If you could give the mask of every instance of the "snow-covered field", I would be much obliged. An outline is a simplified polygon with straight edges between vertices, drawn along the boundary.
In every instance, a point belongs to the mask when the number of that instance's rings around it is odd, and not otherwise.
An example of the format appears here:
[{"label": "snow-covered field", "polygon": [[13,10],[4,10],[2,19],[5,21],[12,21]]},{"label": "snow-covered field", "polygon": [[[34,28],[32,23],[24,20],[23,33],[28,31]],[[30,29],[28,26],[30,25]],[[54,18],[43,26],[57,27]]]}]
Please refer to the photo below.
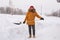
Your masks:
[{"label": "snow-covered field", "polygon": [[23,22],[25,17],[24,15],[14,15],[4,14],[0,14],[0,40],[60,40],[60,18],[56,17],[51,17],[43,16],[45,20],[44,21],[42,20],[38,20],[40,19],[36,20],[36,26],[35,24],[36,28],[35,27],[36,30],[36,38],[28,38],[28,28],[27,24],[23,24],[23,23],[20,25],[16,25],[12,23],[19,22]]}]

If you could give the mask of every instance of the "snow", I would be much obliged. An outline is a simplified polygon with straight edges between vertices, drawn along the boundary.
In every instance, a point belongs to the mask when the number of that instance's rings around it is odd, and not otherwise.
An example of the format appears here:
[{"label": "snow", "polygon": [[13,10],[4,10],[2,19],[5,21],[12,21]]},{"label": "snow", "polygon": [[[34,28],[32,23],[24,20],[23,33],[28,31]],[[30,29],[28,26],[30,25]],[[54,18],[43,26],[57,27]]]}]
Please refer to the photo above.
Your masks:
[{"label": "snow", "polygon": [[23,22],[25,17],[25,15],[14,15],[4,14],[0,14],[0,40],[60,40],[60,18],[51,16],[51,17],[46,16],[42,15],[43,16],[45,20],[39,20],[38,18],[38,21],[36,17],[36,21],[35,19],[36,23],[35,27],[37,28],[35,28],[36,30],[36,38],[28,38],[28,28],[27,24],[23,24],[23,23],[20,25],[16,25],[12,23],[19,22]]}]

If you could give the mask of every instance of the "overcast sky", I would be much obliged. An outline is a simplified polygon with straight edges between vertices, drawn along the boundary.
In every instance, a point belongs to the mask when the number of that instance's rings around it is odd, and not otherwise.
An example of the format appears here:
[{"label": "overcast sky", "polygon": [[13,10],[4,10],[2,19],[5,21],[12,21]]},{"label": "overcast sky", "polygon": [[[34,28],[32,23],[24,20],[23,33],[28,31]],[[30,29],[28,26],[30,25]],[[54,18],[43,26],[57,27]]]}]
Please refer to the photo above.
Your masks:
[{"label": "overcast sky", "polygon": [[[23,10],[23,11],[27,11],[27,10],[31,4],[32,5],[33,5],[39,14],[40,12],[41,14],[41,6],[42,8],[42,13],[48,13],[48,14],[57,10],[60,8],[60,4],[55,1],[57,0],[10,0],[12,1],[12,5],[14,6],[11,7],[19,8]],[[6,6],[4,7],[9,6],[9,0],[0,0],[0,6]]]}]

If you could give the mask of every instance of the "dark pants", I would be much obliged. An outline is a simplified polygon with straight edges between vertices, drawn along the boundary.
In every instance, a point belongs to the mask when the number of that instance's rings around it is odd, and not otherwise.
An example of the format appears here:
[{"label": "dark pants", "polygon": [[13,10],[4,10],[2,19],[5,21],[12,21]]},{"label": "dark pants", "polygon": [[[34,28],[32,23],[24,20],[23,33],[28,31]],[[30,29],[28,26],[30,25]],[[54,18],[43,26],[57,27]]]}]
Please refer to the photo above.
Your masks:
[{"label": "dark pants", "polygon": [[31,35],[31,28],[33,30],[33,34],[35,37],[35,25],[28,25],[29,31],[29,35]]}]

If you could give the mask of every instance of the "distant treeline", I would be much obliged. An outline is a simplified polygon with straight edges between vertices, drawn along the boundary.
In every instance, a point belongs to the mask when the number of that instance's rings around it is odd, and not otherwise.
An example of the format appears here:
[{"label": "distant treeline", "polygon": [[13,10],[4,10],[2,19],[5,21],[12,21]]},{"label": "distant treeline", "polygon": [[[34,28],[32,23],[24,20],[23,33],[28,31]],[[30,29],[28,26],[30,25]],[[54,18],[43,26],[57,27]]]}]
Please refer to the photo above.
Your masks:
[{"label": "distant treeline", "polygon": [[3,14],[8,14],[19,15],[24,15],[26,13],[21,10],[22,9],[17,8],[5,7],[0,7],[0,13]]},{"label": "distant treeline", "polygon": [[53,16],[60,17],[60,10],[58,10],[50,14],[47,15],[49,16]]}]

